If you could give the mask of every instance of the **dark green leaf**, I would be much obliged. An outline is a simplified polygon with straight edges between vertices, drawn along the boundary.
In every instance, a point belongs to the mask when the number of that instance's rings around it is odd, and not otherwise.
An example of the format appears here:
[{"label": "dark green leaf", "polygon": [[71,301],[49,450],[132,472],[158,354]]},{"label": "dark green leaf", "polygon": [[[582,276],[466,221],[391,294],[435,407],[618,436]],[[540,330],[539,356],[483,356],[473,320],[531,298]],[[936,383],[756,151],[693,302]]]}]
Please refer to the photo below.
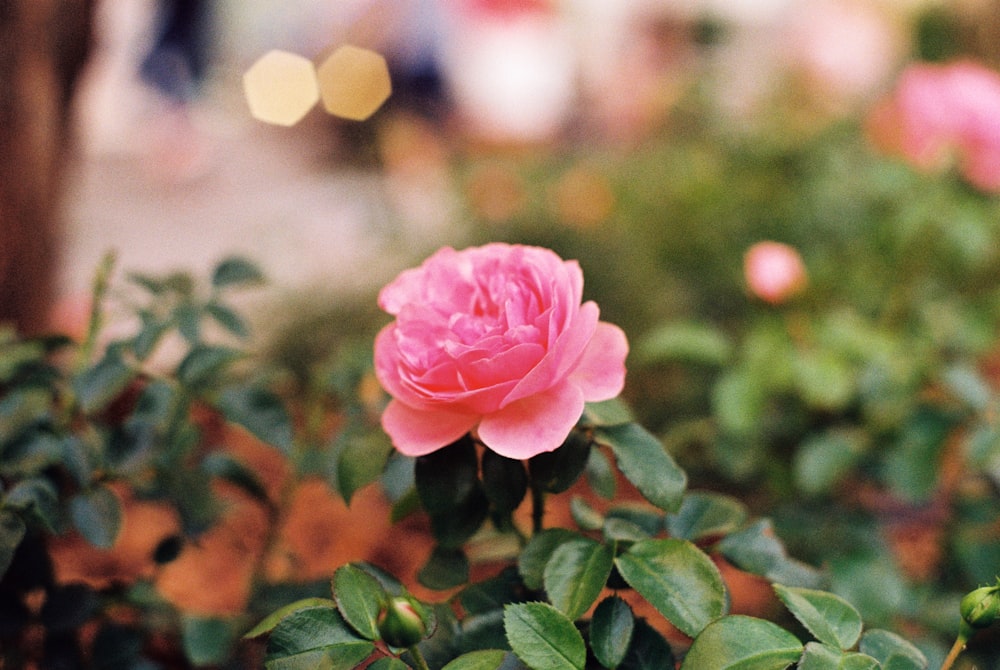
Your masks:
[{"label": "dark green leaf", "polygon": [[218,402],[218,408],[227,420],[246,429],[260,440],[279,449],[286,454],[290,453],[293,443],[293,429],[290,415],[280,397],[268,389],[255,386],[246,387],[240,386],[231,386],[221,392]]},{"label": "dark green leaf", "polygon": [[796,484],[804,492],[810,494],[818,494],[827,492],[845,476],[858,461],[864,451],[866,436],[862,433],[839,430],[835,430],[811,437],[802,444],[794,456],[793,469]]},{"label": "dark green leaf", "polygon": [[23,512],[22,518],[26,515],[39,521],[50,531],[55,532],[59,526],[59,506],[58,493],[52,482],[47,479],[39,477],[24,480],[15,485],[7,494],[4,501],[5,506]]},{"label": "dark green leaf", "polygon": [[687,541],[670,538],[647,540],[636,543],[615,559],[615,564],[624,580],[648,601],[676,627],[691,637],[698,635],[710,622],[725,614],[727,607],[725,587],[718,569],[705,553]]},{"label": "dark green leaf", "polygon": [[533,670],[583,670],[586,659],[586,648],[583,638],[571,620],[548,604],[535,602],[510,605],[504,611],[504,627],[508,641],[516,655]]},{"label": "dark green leaf", "polygon": [[603,534],[607,541],[628,544],[648,539],[652,536],[643,527],[627,519],[609,516],[605,521],[602,529]]},{"label": "dark green leaf", "polygon": [[579,496],[574,496],[570,502],[570,509],[571,515],[575,523],[583,530],[597,530],[603,528],[605,519],[603,515],[592,507],[586,500]]},{"label": "dark green leaf", "polygon": [[614,499],[617,487],[616,474],[608,458],[601,449],[591,449],[585,471],[588,483],[593,491],[598,495],[607,500]]},{"label": "dark green leaf", "polygon": [[469,575],[469,562],[464,552],[459,549],[436,546],[428,560],[418,573],[418,579],[422,585],[435,590],[445,590],[467,583]]},{"label": "dark green leaf", "polygon": [[367,667],[367,670],[411,670],[410,666],[405,663],[400,659],[392,657],[384,657],[377,660]]},{"label": "dark green leaf", "polygon": [[230,657],[236,635],[231,622],[217,618],[188,616],[183,618],[182,627],[182,641],[185,654],[189,661],[195,666],[216,665],[223,663]]},{"label": "dark green leaf", "polygon": [[122,509],[118,498],[108,487],[100,486],[75,495],[70,502],[70,513],[74,525],[84,538],[94,546],[103,549],[110,549],[114,544],[122,525]]},{"label": "dark green leaf", "polygon": [[273,612],[265,618],[243,636],[246,639],[251,639],[259,637],[270,632],[275,628],[281,620],[295,612],[301,610],[322,607],[336,608],[336,602],[330,599],[315,597],[310,597],[290,603]]},{"label": "dark green leaf", "polygon": [[124,390],[134,378],[136,374],[132,367],[126,363],[116,349],[109,349],[105,356],[95,365],[86,369],[73,379],[72,385],[82,411],[89,414],[103,409]]},{"label": "dark green leaf", "polygon": [[251,285],[263,283],[265,279],[260,269],[252,262],[244,258],[236,257],[229,257],[220,262],[214,269],[212,279],[212,285],[217,288],[239,285]]},{"label": "dark green leaf", "polygon": [[580,431],[573,430],[563,444],[553,451],[540,453],[530,459],[528,464],[532,486],[551,493],[560,493],[565,491],[576,482],[585,469],[592,446],[588,437]]},{"label": "dark green leaf", "polygon": [[143,311],[139,314],[142,324],[138,332],[131,340],[131,348],[137,359],[144,361],[152,354],[164,333],[168,330],[169,324],[150,312]]},{"label": "dark green leaf", "polygon": [[227,331],[239,338],[246,339],[250,334],[250,329],[247,323],[238,313],[224,305],[214,302],[210,302],[205,307],[206,312],[220,325]]},{"label": "dark green leaf", "polygon": [[267,502],[269,497],[262,481],[248,466],[242,463],[229,454],[222,452],[212,452],[201,461],[201,468],[210,476],[221,479],[239,488],[259,501]]},{"label": "dark green leaf", "polygon": [[333,581],[333,595],[338,608],[345,621],[364,639],[375,640],[379,638],[378,623],[379,614],[385,606],[387,595],[382,587],[374,577],[357,566],[348,564],[335,570]]},{"label": "dark green leaf", "polygon": [[271,632],[267,647],[266,662],[269,668],[284,668],[299,667],[299,662],[323,659],[333,661],[328,667],[349,670],[370,655],[374,648],[372,643],[357,636],[344,620],[336,608],[320,606],[298,610],[280,620]]},{"label": "dark green leaf", "polygon": [[625,476],[651,503],[667,511],[676,510],[681,503],[687,482],[686,473],[679,467],[657,438],[637,424],[632,423],[602,428],[595,429],[595,439],[611,448],[620,469]]},{"label": "dark green leaf", "polygon": [[164,427],[171,416],[176,403],[174,387],[164,380],[152,380],[144,387],[139,395],[132,413],[128,420],[130,424],[140,423],[159,428]]},{"label": "dark green leaf", "polygon": [[689,492],[685,497],[677,513],[666,515],[666,526],[671,536],[692,541],[708,537],[723,535],[735,531],[745,522],[748,514],[746,507],[737,500],[729,496],[708,492]]},{"label": "dark green leaf", "polygon": [[177,329],[187,342],[193,345],[197,345],[200,342],[202,313],[199,307],[191,303],[183,303],[174,310],[173,319],[177,326]]},{"label": "dark green leaf", "polygon": [[899,441],[888,454],[885,465],[885,479],[894,492],[905,499],[916,502],[926,501],[936,489],[939,473],[939,454],[954,425],[954,420],[939,410],[923,408],[905,423]]},{"label": "dark green leaf", "polygon": [[29,388],[16,390],[4,396],[0,401],[0,449],[5,450],[9,442],[16,440],[28,429],[49,421],[52,410],[52,401],[49,392],[41,389]]},{"label": "dark green leaf", "polygon": [[745,616],[726,616],[712,623],[695,639],[682,664],[680,670],[783,670],[798,661],[804,651],[801,642],[793,635],[772,622]]},{"label": "dark green leaf", "polygon": [[817,642],[810,642],[805,645],[805,650],[798,666],[798,670],[881,670],[881,666],[877,660],[864,654],[845,652],[835,647],[831,647]]},{"label": "dark green leaf", "polygon": [[480,650],[461,655],[444,666],[441,670],[498,670],[504,662],[507,652],[502,650]]},{"label": "dark green leaf", "polygon": [[502,515],[509,515],[518,507],[526,495],[528,483],[528,478],[522,461],[504,457],[490,450],[486,450],[482,457],[482,479],[484,491],[494,511]]},{"label": "dark green leaf", "polygon": [[767,519],[760,519],[744,529],[726,536],[717,545],[718,550],[737,567],[748,572],[765,577],[770,581],[807,588],[815,588],[821,584],[823,580],[821,573],[811,567],[790,558],[783,544],[775,537],[771,521]]},{"label": "dark green leaf", "polygon": [[616,596],[610,596],[599,603],[594,612],[590,628],[590,642],[593,653],[599,662],[607,668],[616,668],[623,662],[631,644],[633,632],[635,628],[635,617],[628,603]]},{"label": "dark green leaf", "polygon": [[459,596],[459,601],[464,612],[468,614],[476,614],[501,610],[506,604],[522,600],[522,584],[515,568],[507,567],[493,578],[475,582],[464,589]]},{"label": "dark green leaf", "polygon": [[338,449],[336,471],[337,489],[348,505],[357,491],[377,480],[384,471],[388,460],[393,451],[392,444],[382,431],[367,431],[363,433],[352,432],[345,434]]},{"label": "dark green leaf", "polygon": [[518,570],[525,584],[529,589],[538,590],[542,588],[545,567],[551,556],[558,546],[564,543],[581,537],[578,533],[562,528],[551,528],[534,534],[519,556]]},{"label": "dark green leaf", "polygon": [[799,621],[819,641],[840,649],[850,649],[856,644],[861,633],[863,624],[859,613],[851,604],[834,594],[822,591],[784,586],[775,583],[774,588],[777,595]]},{"label": "dark green leaf", "polygon": [[859,646],[859,651],[874,658],[880,662],[883,670],[926,670],[928,663],[921,651],[911,643],[894,633],[883,630],[873,629],[865,632],[861,639]]},{"label": "dark green leaf", "polygon": [[479,487],[477,458],[474,444],[471,438],[466,436],[448,446],[416,459],[414,469],[416,486],[424,509],[431,515],[448,513],[472,498]]},{"label": "dark green leaf", "polygon": [[635,623],[631,641],[625,658],[619,666],[617,670],[661,670],[675,667],[674,653],[666,639],[643,619],[637,619]]},{"label": "dark green leaf", "polygon": [[543,583],[551,603],[570,619],[575,620],[584,614],[596,600],[608,579],[612,568],[614,557],[612,548],[587,538],[579,538],[559,545],[552,554],[546,565],[543,575]]},{"label": "dark green leaf", "polygon": [[207,345],[201,344],[193,347],[177,367],[177,378],[184,386],[193,388],[207,385],[223,372],[227,367],[243,355],[238,351],[230,347],[215,345]]},{"label": "dark green leaf", "polygon": [[0,509],[0,579],[5,574],[13,559],[15,551],[20,544],[26,532],[26,526],[20,515],[10,511]]}]

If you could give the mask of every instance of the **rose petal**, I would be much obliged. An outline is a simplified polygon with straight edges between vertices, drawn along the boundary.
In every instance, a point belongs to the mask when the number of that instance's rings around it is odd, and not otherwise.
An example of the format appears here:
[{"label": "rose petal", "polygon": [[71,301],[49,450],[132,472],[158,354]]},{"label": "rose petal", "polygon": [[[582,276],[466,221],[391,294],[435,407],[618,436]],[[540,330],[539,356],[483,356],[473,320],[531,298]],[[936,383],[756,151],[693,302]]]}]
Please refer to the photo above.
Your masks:
[{"label": "rose petal", "polygon": [[624,362],[630,348],[625,334],[618,326],[605,322],[599,322],[594,333],[577,367],[568,379],[580,388],[587,403],[611,399],[620,394],[624,386],[626,371]]},{"label": "rose petal", "polygon": [[493,451],[505,457],[516,459],[526,459],[543,452],[552,451],[560,446],[581,416],[584,406],[584,395],[577,386],[567,382],[558,385],[543,392],[517,401],[492,414],[483,417],[478,429],[479,438]]},{"label": "rose petal", "polygon": [[420,456],[430,453],[455,441],[470,431],[475,425],[479,417],[475,415],[441,410],[421,410],[415,409],[396,400],[391,400],[383,412],[381,420],[383,429],[390,437],[395,448],[402,453],[409,456]]}]

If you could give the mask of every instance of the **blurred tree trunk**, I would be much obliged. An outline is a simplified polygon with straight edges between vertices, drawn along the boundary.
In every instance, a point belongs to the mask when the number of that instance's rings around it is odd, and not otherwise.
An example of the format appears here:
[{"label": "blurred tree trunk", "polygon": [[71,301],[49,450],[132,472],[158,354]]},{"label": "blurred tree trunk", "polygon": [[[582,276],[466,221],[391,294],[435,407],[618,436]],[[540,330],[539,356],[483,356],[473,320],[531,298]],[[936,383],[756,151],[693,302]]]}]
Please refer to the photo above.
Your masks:
[{"label": "blurred tree trunk", "polygon": [[42,332],[54,297],[60,194],[69,145],[71,99],[90,46],[94,0],[0,0],[0,322],[14,324],[22,333]]}]

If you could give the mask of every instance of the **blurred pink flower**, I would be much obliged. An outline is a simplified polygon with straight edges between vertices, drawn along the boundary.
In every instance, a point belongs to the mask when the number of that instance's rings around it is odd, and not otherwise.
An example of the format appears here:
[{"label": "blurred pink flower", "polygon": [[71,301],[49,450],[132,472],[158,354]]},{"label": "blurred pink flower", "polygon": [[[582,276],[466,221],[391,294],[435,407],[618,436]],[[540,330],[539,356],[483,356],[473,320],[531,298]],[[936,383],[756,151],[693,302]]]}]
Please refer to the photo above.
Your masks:
[{"label": "blurred pink flower", "polygon": [[988,192],[1000,192],[1000,74],[974,62],[962,60],[948,64],[914,64],[903,71],[893,92],[875,108],[869,121],[869,130],[876,145],[886,152],[900,155],[921,170],[935,171],[954,166],[973,185]]},{"label": "blurred pink flower", "polygon": [[412,457],[434,452],[476,428],[479,439],[494,452],[520,460],[559,447],[580,417],[585,403],[613,398],[623,389],[628,344],[622,329],[599,320],[599,307],[592,301],[582,303],[583,277],[577,261],[564,261],[549,249],[496,243],[460,251],[444,247],[417,268],[404,271],[379,293],[379,306],[397,318],[376,336],[374,356],[376,377],[392,398],[382,415],[382,425],[399,451]]},{"label": "blurred pink flower", "polygon": [[805,267],[797,250],[789,245],[771,241],[755,243],[746,253],[744,260],[744,272],[746,281],[752,293],[760,299],[773,304],[779,304],[801,291],[807,285],[807,277]]}]

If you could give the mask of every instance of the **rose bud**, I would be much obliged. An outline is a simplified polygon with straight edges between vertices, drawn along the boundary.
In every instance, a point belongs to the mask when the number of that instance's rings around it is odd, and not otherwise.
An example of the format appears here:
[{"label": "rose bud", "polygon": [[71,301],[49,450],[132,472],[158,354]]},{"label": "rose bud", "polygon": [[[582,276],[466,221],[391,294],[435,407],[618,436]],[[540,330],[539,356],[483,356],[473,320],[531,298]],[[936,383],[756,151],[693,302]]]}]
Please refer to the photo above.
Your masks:
[{"label": "rose bud", "polygon": [[980,587],[967,594],[960,603],[960,610],[963,620],[973,628],[985,628],[993,624],[1000,616],[1000,586]]},{"label": "rose bud", "polygon": [[395,597],[390,599],[388,605],[381,613],[378,619],[379,632],[383,640],[391,646],[401,648],[408,648],[420,642],[426,634],[426,625],[418,609],[419,605],[406,597]]},{"label": "rose bud", "polygon": [[779,304],[803,290],[807,283],[807,277],[804,264],[797,250],[788,245],[771,241],[754,244],[747,252],[744,259],[744,273],[747,284],[751,292],[760,299],[773,304]]}]

